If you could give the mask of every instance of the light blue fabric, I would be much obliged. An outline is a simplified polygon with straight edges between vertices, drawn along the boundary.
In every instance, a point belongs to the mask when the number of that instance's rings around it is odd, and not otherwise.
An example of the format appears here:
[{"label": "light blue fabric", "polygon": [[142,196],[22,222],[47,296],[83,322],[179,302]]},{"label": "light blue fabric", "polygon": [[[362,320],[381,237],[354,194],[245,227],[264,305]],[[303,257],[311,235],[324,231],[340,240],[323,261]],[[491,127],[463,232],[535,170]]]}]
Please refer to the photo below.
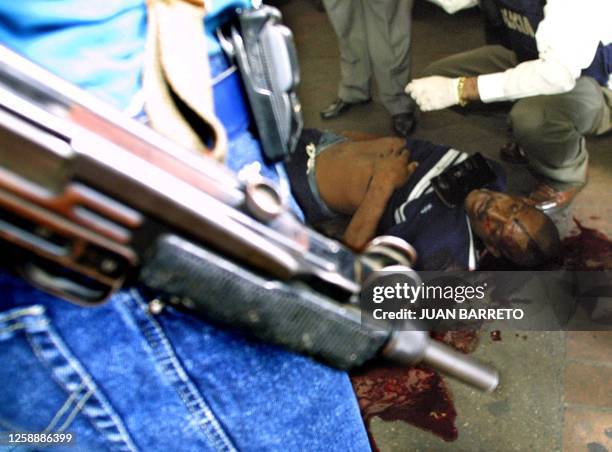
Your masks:
[{"label": "light blue fabric", "polygon": [[[152,314],[148,302],[156,296],[138,288],[124,289],[99,308],[83,308],[40,292],[14,276],[0,270],[0,431],[64,431],[76,433],[77,443],[71,450],[207,451],[212,450],[340,450],[370,450],[352,388],[345,373],[330,369],[309,359],[251,339],[243,333],[216,326],[170,307]],[[131,0],[79,1],[73,0],[5,0],[0,3],[0,40],[56,73],[123,108],[139,88],[139,75],[144,43],[145,15],[143,2]],[[243,124],[242,130],[234,130],[230,138],[229,165],[238,170],[258,159],[266,176],[279,179],[274,167],[263,162],[259,144]],[[214,8],[236,2],[214,1]]]},{"label": "light blue fabric", "polygon": [[[146,29],[146,10],[144,0],[1,0],[0,5],[0,42],[64,78],[72,81],[121,109],[127,108],[133,96],[141,87],[141,75]],[[206,27],[209,55],[215,55],[222,52],[215,34],[216,27],[233,14],[236,8],[247,8],[252,3],[248,0],[216,0],[207,2],[208,11]]]},{"label": "light blue fabric", "polygon": [[112,0],[94,1],[72,0],[2,0],[0,4],[0,42],[60,76],[81,86],[120,109],[127,108],[134,94],[140,89],[140,76],[144,51],[144,39],[146,31],[146,13],[143,0]]},{"label": "light blue fabric", "polygon": [[[62,77],[84,88],[120,109],[127,109],[136,93],[140,90],[146,28],[146,8],[143,0],[113,0],[97,1],[67,0],[13,0],[0,2],[0,42]],[[304,219],[301,211],[291,195],[282,163],[273,164],[265,161],[258,147],[238,147],[230,142],[227,160],[228,166],[238,172],[253,161],[259,161],[260,173],[278,184],[288,200],[289,206],[299,218]],[[222,55],[222,51],[214,31],[225,21],[232,19],[237,8],[249,8],[251,0],[216,0],[207,3],[206,30],[211,67],[213,77],[226,68],[228,63]],[[235,110],[242,114],[246,105],[242,94],[237,86],[235,95],[222,99],[215,99],[216,106],[229,103],[233,106],[222,110]],[[228,131],[232,134],[241,135],[248,124],[240,122],[241,127],[237,131],[234,123],[228,125]],[[241,143],[249,138],[241,136]],[[248,120],[248,112],[243,115]]]},{"label": "light blue fabric", "polygon": [[318,155],[331,146],[337,144],[347,141],[347,138],[330,131],[324,131],[318,143],[315,148],[314,157],[308,157],[313,159],[312,168],[307,171],[308,183],[311,192],[319,210],[326,216],[330,218],[338,217],[339,215],[330,209],[321,197],[316,179],[316,165],[314,164]]}]

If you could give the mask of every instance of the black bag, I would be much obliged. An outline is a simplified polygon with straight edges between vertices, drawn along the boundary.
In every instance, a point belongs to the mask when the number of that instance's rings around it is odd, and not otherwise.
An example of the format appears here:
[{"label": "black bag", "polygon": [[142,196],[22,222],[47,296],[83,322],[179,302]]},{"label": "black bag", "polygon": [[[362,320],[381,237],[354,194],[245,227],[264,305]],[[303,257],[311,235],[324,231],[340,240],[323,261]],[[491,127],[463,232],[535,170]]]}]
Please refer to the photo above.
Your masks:
[{"label": "black bag", "polygon": [[476,153],[463,161],[447,169],[438,176],[431,180],[432,185],[436,193],[446,206],[453,207],[462,203],[466,197],[472,190],[484,187],[496,180],[496,175],[486,159],[479,153]]}]

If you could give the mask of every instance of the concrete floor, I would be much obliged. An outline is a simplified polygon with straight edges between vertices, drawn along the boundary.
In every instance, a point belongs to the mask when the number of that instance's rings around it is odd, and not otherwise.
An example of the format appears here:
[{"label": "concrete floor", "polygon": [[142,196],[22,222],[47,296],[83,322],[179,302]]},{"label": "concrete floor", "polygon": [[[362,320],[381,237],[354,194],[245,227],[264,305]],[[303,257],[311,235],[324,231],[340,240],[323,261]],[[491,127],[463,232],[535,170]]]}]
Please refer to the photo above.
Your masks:
[{"label": "concrete floor", "polygon": [[[502,376],[501,388],[492,395],[481,394],[448,379],[458,413],[459,440],[447,444],[431,434],[404,423],[373,420],[372,431],[381,450],[386,451],[481,451],[582,451],[595,452],[612,451],[612,334],[606,333],[529,332],[524,335],[505,334],[499,343],[483,337],[475,355],[497,366]],[[281,8],[287,25],[293,30],[297,43],[302,76],[300,92],[307,127],[325,128],[337,131],[352,130],[384,135],[391,135],[390,118],[380,103],[376,102],[355,108],[341,118],[323,122],[317,113],[336,97],[339,70],[337,41],[324,13],[317,11],[310,0],[281,0],[272,2]],[[421,0],[415,3],[413,30],[413,73],[415,77],[432,60],[481,45],[484,41],[477,10],[468,11],[452,16]],[[473,152],[478,151],[497,160],[499,148],[507,141],[505,112],[463,115],[449,110],[422,115],[414,136]],[[572,207],[556,219],[563,236],[572,233],[574,217],[612,237],[612,205],[609,201],[612,183],[612,134],[587,140],[590,156],[589,184],[578,196]],[[507,166],[511,192],[527,193],[533,185],[533,179],[523,167]]]}]

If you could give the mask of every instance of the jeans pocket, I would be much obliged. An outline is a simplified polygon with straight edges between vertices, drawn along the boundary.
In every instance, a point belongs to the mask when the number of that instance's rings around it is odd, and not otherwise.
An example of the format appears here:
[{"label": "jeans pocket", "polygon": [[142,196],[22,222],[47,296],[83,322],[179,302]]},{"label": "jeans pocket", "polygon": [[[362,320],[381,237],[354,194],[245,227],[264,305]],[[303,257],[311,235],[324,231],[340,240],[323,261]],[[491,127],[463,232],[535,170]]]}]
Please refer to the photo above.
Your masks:
[{"label": "jeans pocket", "polygon": [[53,326],[42,305],[30,305],[0,312],[0,355],[2,363],[0,367],[0,431],[40,432],[64,432],[73,434],[78,449],[92,450],[132,451],[137,449],[124,424],[87,371],[68,348]]}]

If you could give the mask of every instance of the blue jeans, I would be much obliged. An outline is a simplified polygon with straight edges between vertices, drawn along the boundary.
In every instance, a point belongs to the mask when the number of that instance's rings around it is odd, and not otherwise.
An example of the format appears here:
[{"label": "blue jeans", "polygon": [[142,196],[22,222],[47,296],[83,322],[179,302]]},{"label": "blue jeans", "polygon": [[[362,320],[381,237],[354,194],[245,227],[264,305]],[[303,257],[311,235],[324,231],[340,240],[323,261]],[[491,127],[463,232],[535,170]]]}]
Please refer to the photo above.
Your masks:
[{"label": "blue jeans", "polygon": [[293,450],[370,450],[351,386],[346,375],[284,350],[252,340],[240,332],[217,327],[167,305],[160,312],[149,310],[148,297],[136,288],[121,291],[100,307],[88,308],[77,306],[36,290],[18,278],[0,272],[1,313],[0,321],[0,431],[61,431],[75,433],[77,450]]},{"label": "blue jeans", "polygon": [[[159,311],[149,308],[154,295],[138,288],[123,289],[105,304],[95,308],[84,308],[43,293],[16,277],[0,270],[0,431],[69,432],[76,434],[76,447],[67,450],[144,450],[148,451],[267,450],[370,450],[354,394],[347,375],[272,345],[263,344],[231,328],[214,326],[196,317],[168,306]],[[101,34],[110,40],[102,40],[99,58],[79,59],[73,48],[55,46],[56,53],[42,52],[55,41],[45,40],[49,31],[57,31],[60,38],[73,31],[70,20],[64,18],[70,11],[91,14],[90,9],[71,8],[72,1],[53,2],[45,9],[45,1],[15,2],[0,10],[0,17],[42,20],[43,27],[3,27],[0,20],[0,36],[12,38],[13,46],[35,60],[48,60],[48,67],[91,90],[97,79],[101,88],[95,94],[109,94],[123,107],[136,89],[143,38],[144,2],[133,0],[124,14],[109,14],[100,19]],[[216,99],[219,106],[231,102],[232,108],[224,123],[229,134],[228,166],[238,171],[256,161],[262,174],[283,184],[283,168],[263,161],[259,144],[247,130],[250,120],[238,88],[230,88],[231,95]],[[100,65],[109,54],[104,47],[119,36],[123,46],[109,46],[120,52],[128,45],[129,62],[135,62],[128,78],[123,71],[111,71],[109,77]],[[229,68],[222,54],[210,58],[213,78]],[[95,75],[83,81],[73,74],[74,68],[92,65]],[[98,7],[123,8],[121,1],[95,3]],[[11,33],[23,30],[42,35],[40,40]],[[125,36],[123,17],[129,18],[131,35]],[[58,59],[57,52],[65,50],[68,61]],[[126,82],[111,90],[113,79]],[[219,7],[233,2],[214,2]]]},{"label": "blue jeans", "polygon": [[[76,450],[206,451],[211,450],[370,450],[355,397],[347,375],[274,346],[260,343],[231,328],[221,328],[167,305],[160,312],[150,309],[149,302],[155,297],[137,288],[122,290],[102,306],[94,308],[80,307],[38,291],[16,277],[0,271],[0,431],[62,431],[76,434]],[[268,165],[262,160],[259,144],[243,126],[230,132],[229,166],[237,170],[255,160],[260,161],[263,175],[279,180],[275,165]]]},{"label": "blue jeans", "polygon": [[[167,305],[159,312],[149,309],[149,303],[155,296],[137,288],[122,290],[101,307],[84,308],[43,293],[14,276],[0,271],[0,431],[61,431],[75,433],[79,450],[207,451],[212,450],[370,450],[354,394],[347,375],[274,346],[260,343],[231,328],[221,328]],[[229,164],[237,169],[261,155],[258,142],[244,129],[230,135]],[[261,172],[277,181],[280,176],[262,160]]]}]

